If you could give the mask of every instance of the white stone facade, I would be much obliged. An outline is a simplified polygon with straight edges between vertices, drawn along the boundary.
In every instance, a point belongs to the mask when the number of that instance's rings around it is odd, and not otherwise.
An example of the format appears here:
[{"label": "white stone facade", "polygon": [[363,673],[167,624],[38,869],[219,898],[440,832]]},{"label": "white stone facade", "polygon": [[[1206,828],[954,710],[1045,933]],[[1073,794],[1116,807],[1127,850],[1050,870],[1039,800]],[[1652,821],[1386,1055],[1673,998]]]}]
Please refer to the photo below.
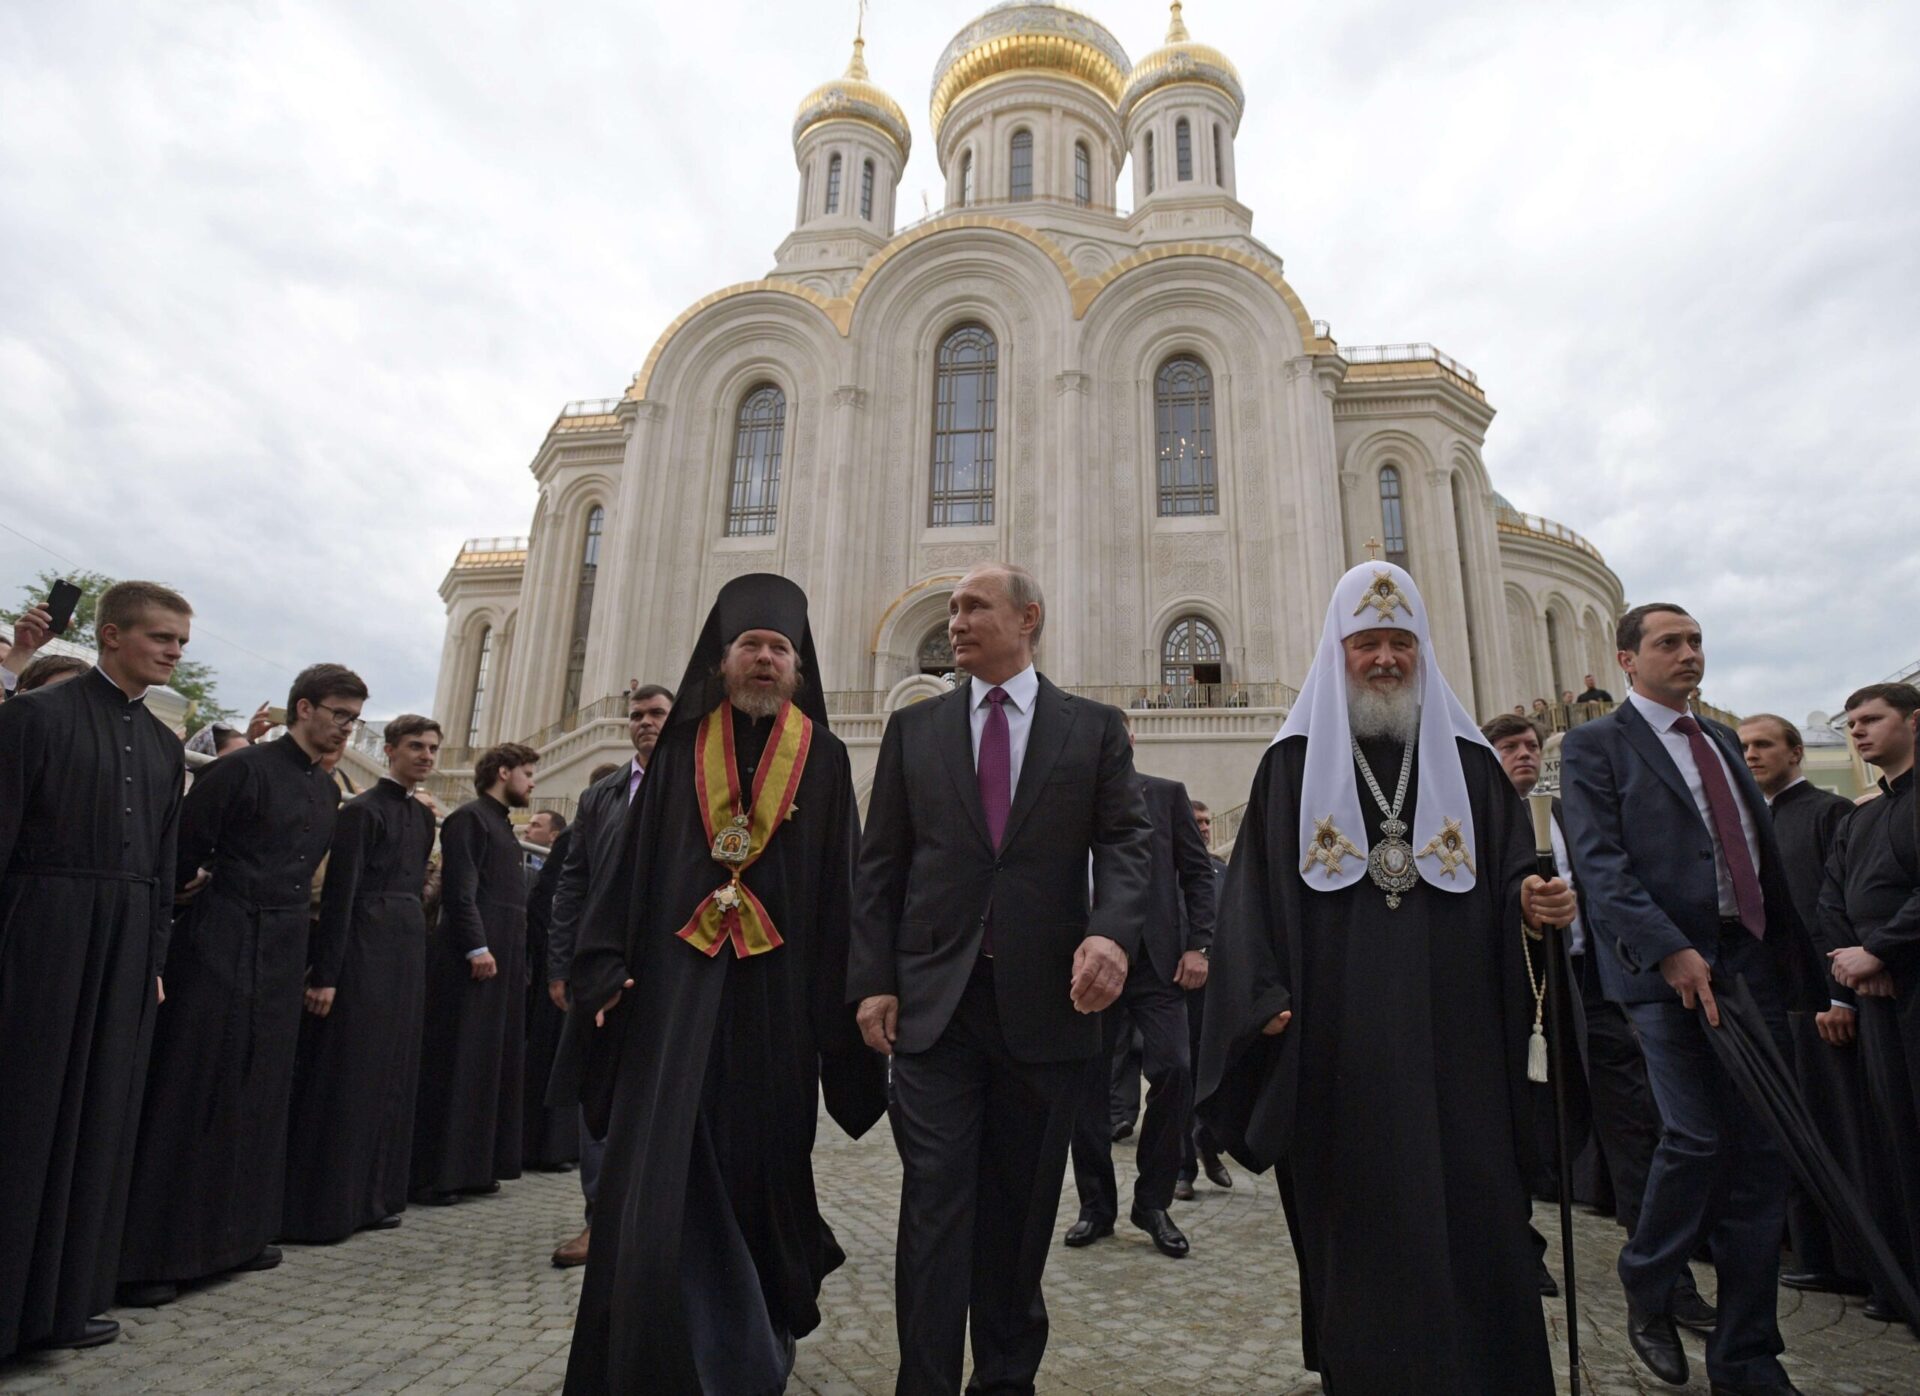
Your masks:
[{"label": "white stone facade", "polygon": [[[859,62],[808,99],[796,124],[797,218],[768,277],[708,295],[665,330],[623,398],[573,405],[554,423],[530,465],[540,490],[527,544],[469,545],[441,587],[449,618],[436,705],[452,747],[534,737],[549,742],[546,783],[573,793],[590,762],[623,742],[618,723],[591,724],[629,680],[674,683],[714,592],[728,578],[758,569],[785,573],[808,589],[826,687],[847,714],[883,712],[944,620],[947,589],[972,563],[1009,558],[1035,571],[1050,602],[1042,666],[1059,683],[1147,695],[1162,688],[1162,651],[1172,627],[1196,617],[1219,639],[1217,711],[1148,712],[1141,725],[1141,766],[1179,776],[1218,807],[1239,803],[1260,750],[1311,659],[1333,580],[1394,530],[1381,501],[1382,471],[1397,480],[1407,564],[1429,600],[1442,665],[1461,696],[1485,716],[1611,670],[1606,635],[1623,604],[1620,582],[1576,534],[1514,513],[1494,494],[1482,453],[1493,411],[1470,372],[1427,346],[1344,351],[1308,313],[1233,193],[1239,86],[1223,56],[1174,34],[1136,66],[1096,21],[1050,4],[992,9],[955,38],[935,74],[935,140],[948,190],[945,212],[904,230],[893,219],[906,127]],[[943,340],[959,326],[982,327],[994,340],[991,520],[953,526],[932,523],[937,367]],[[1212,511],[1163,513],[1156,383],[1165,364],[1188,355],[1204,366],[1211,412]],[[729,537],[743,402],[770,384],[784,401],[772,531]],[[880,717],[835,717],[859,761],[870,761]],[[581,608],[582,560],[596,510],[600,528],[589,606]],[[483,635],[490,637],[478,724],[472,722]],[[1132,179],[1133,213],[1112,212],[1123,172]],[[840,165],[836,212],[824,211],[830,163]]]}]

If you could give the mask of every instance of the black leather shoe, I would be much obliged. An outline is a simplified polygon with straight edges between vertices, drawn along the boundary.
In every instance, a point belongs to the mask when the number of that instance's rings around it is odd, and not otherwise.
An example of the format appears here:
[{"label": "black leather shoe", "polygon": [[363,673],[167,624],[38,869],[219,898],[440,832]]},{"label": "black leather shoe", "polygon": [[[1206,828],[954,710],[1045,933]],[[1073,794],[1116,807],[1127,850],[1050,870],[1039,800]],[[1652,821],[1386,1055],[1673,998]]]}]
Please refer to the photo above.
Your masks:
[{"label": "black leather shoe", "polygon": [[1130,1221],[1148,1234],[1158,1251],[1172,1258],[1183,1258],[1189,1253],[1189,1243],[1165,1210],[1143,1208],[1136,1204],[1131,1210]]},{"label": "black leather shoe", "polygon": [[1173,1198],[1177,1201],[1192,1201],[1196,1196],[1192,1181],[1187,1179],[1177,1179],[1173,1191]]},{"label": "black leather shoe", "polygon": [[232,1273],[237,1273],[268,1270],[276,1267],[282,1262],[283,1254],[280,1248],[274,1245],[266,1245],[255,1257],[232,1268]]},{"label": "black leather shoe", "polygon": [[1874,1321],[1891,1323],[1902,1322],[1902,1315],[1882,1295],[1872,1293],[1863,1303],[1860,1310],[1863,1316]]},{"label": "black leather shoe", "polygon": [[1064,1238],[1064,1244],[1071,1248],[1080,1248],[1090,1245],[1099,1239],[1113,1235],[1114,1225],[1112,1220],[1092,1217],[1084,1214],[1069,1228]]},{"label": "black leather shoe", "polygon": [[1804,1292],[1831,1293],[1852,1296],[1864,1296],[1868,1291],[1865,1285],[1831,1272],[1782,1270],[1778,1282],[1784,1287]]},{"label": "black leather shoe", "polygon": [[170,1282],[121,1284],[116,1293],[116,1306],[125,1307],[157,1308],[172,1302],[179,1296],[179,1286]]},{"label": "black leather shoe", "polygon": [[410,1195],[410,1204],[415,1205],[441,1207],[457,1204],[463,1199],[459,1192],[428,1190],[423,1190]]},{"label": "black leather shoe", "polygon": [[402,1225],[402,1219],[398,1214],[386,1216],[370,1223],[360,1229],[365,1230],[385,1230],[396,1229]]},{"label": "black leather shoe", "polygon": [[1790,1381],[1784,1379],[1777,1383],[1757,1385],[1726,1383],[1715,1381],[1710,1382],[1710,1396],[1803,1396]]},{"label": "black leather shoe", "polygon": [[458,1190],[462,1195],[471,1196],[487,1196],[499,1193],[501,1185],[497,1179],[487,1184]]},{"label": "black leather shoe", "polygon": [[1233,1186],[1232,1176],[1217,1153],[1210,1151],[1201,1151],[1201,1161],[1205,1175],[1211,1183],[1220,1188],[1229,1189]]},{"label": "black leather shoe", "polygon": [[1644,1314],[1629,1298],[1628,1307],[1628,1334],[1631,1347],[1647,1368],[1662,1381],[1674,1386],[1683,1386],[1687,1383],[1689,1371],[1686,1355],[1681,1345],[1673,1319],[1669,1314]]},{"label": "black leather shoe", "polygon": [[1537,1279],[1540,1294],[1544,1297],[1555,1298],[1559,1296],[1560,1290],[1554,1276],[1544,1261],[1540,1259],[1537,1263]]},{"label": "black leather shoe", "polygon": [[1135,1127],[1132,1121],[1116,1124],[1113,1128],[1111,1134],[1111,1140],[1116,1143],[1126,1140],[1134,1134]]},{"label": "black leather shoe", "polygon": [[119,1322],[108,1319],[95,1318],[84,1321],[80,1329],[74,1333],[54,1336],[36,1343],[34,1347],[44,1350],[60,1350],[89,1348],[99,1346],[115,1340],[121,1332]]},{"label": "black leather shoe", "polygon": [[1675,1285],[1670,1300],[1669,1311],[1676,1324],[1703,1335],[1711,1334],[1717,1324],[1718,1315],[1716,1307],[1703,1299],[1690,1275],[1684,1273]]}]

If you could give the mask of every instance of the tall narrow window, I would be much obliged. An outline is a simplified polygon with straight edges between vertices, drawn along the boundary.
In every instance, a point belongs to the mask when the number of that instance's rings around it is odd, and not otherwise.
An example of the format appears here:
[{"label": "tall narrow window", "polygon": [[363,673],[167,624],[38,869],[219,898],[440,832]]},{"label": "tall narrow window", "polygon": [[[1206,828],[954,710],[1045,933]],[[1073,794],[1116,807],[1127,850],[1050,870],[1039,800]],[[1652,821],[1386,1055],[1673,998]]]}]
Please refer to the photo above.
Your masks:
[{"label": "tall narrow window", "polygon": [[1213,123],[1211,132],[1212,140],[1213,176],[1215,184],[1225,187],[1225,173],[1222,155],[1222,145],[1221,128],[1218,123]]},{"label": "tall narrow window", "polygon": [[1184,688],[1195,685],[1217,685],[1222,681],[1221,664],[1223,651],[1219,634],[1209,622],[1199,616],[1187,616],[1176,620],[1167,632],[1163,643],[1161,683],[1168,688]]},{"label": "tall narrow window", "polygon": [[1082,208],[1091,205],[1091,163],[1089,150],[1085,142],[1076,142],[1074,148],[1074,195],[1076,204]]},{"label": "tall narrow window", "polygon": [[860,215],[863,220],[872,220],[875,170],[873,160],[867,159],[863,165],[860,204]]},{"label": "tall narrow window", "polygon": [[1162,516],[1213,514],[1218,512],[1215,467],[1212,448],[1213,426],[1210,376],[1203,362],[1190,355],[1171,358],[1159,370],[1155,386],[1159,494],[1158,513]]},{"label": "tall narrow window", "polygon": [[825,202],[825,213],[830,215],[838,212],[840,198],[842,171],[842,157],[836,153],[829,161]]},{"label": "tall narrow window", "polygon": [[1176,167],[1177,179],[1181,181],[1190,181],[1193,177],[1193,155],[1190,123],[1185,117],[1176,122]]},{"label": "tall narrow window", "polygon": [[1397,467],[1389,465],[1382,467],[1379,476],[1379,486],[1382,520],[1382,536],[1386,560],[1402,567],[1407,566],[1408,552],[1404,522],[1401,478]]},{"label": "tall narrow window", "polygon": [[764,383],[748,391],[737,410],[729,503],[725,531],[728,536],[768,535],[775,531],[784,430],[785,398],[779,386]]},{"label": "tall narrow window", "polygon": [[960,192],[960,202],[963,207],[970,206],[974,203],[974,156],[970,149],[963,156],[961,167]]},{"label": "tall narrow window", "polygon": [[1462,475],[1457,471],[1451,475],[1450,488],[1456,535],[1456,548],[1468,643],[1468,656],[1477,711],[1492,710],[1489,693],[1484,692],[1486,678],[1478,645],[1475,621],[1476,597],[1475,569],[1469,565],[1471,549],[1465,505],[1465,489]]},{"label": "tall narrow window", "polygon": [[478,746],[488,681],[493,641],[493,633],[490,625],[481,630],[478,655],[475,666],[470,709],[470,718],[466,744],[470,750]]},{"label": "tall narrow window", "polygon": [[1551,691],[1547,696],[1550,702],[1558,699],[1558,693],[1565,682],[1566,666],[1563,658],[1559,619],[1551,605],[1545,614],[1545,624],[1548,647],[1548,659],[1549,665],[1548,684]]},{"label": "tall narrow window", "polygon": [[1155,139],[1152,131],[1145,134],[1144,151],[1144,159],[1146,191],[1150,195],[1155,191],[1156,185],[1155,162]]},{"label": "tall narrow window", "polygon": [[932,478],[930,522],[933,526],[984,525],[993,521],[997,359],[996,339],[983,325],[971,324],[955,328],[942,342],[937,356],[932,439]]},{"label": "tall narrow window", "polygon": [[574,609],[572,632],[563,691],[562,716],[569,719],[579,711],[587,650],[589,626],[604,522],[604,509],[596,505],[587,516]]},{"label": "tall narrow window", "polygon": [[1024,201],[1032,198],[1032,177],[1033,139],[1031,131],[1022,129],[1012,135],[1010,147],[1010,198],[1014,201]]}]

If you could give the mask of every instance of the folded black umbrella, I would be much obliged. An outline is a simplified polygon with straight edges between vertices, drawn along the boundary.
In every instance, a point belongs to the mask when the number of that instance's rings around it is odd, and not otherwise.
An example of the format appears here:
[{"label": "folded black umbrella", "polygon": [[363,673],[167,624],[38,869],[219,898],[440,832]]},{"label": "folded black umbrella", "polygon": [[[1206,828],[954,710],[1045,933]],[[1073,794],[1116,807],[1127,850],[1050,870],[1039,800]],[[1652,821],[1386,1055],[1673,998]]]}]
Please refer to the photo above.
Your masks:
[{"label": "folded black umbrella", "polygon": [[1797,1177],[1835,1230],[1869,1266],[1875,1291],[1902,1313],[1916,1336],[1920,1336],[1920,1296],[1900,1267],[1865,1202],[1823,1138],[1805,1102],[1796,1079],[1770,1031],[1743,975],[1716,996],[1721,1026],[1706,1033],[1720,1061],[1781,1148]]}]

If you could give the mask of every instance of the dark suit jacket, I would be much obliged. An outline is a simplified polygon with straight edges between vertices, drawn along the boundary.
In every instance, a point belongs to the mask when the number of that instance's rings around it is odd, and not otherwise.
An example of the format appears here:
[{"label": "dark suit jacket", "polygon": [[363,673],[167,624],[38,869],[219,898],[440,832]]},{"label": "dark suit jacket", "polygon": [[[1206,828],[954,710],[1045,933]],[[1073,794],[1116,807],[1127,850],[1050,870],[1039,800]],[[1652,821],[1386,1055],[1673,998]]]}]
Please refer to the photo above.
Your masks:
[{"label": "dark suit jacket", "polygon": [[593,877],[616,863],[627,810],[627,791],[631,770],[630,761],[589,787],[579,801],[552,898],[547,940],[547,979],[566,979],[569,975],[578,928]]},{"label": "dark suit jacket", "polygon": [[[1588,933],[1595,941],[1602,986],[1608,999],[1624,1004],[1669,1001],[1675,996],[1660,974],[1659,963],[1666,956],[1691,945],[1713,966],[1718,958],[1720,919],[1712,838],[1674,761],[1632,702],[1624,702],[1611,714],[1568,731],[1562,746],[1562,798],[1568,841]],[[1700,727],[1726,758],[1736,796],[1744,801],[1755,828],[1769,949],[1774,953],[1789,1007],[1825,1006],[1824,992],[1809,971],[1811,947],[1791,897],[1765,801],[1746,766],[1736,733],[1721,724],[1701,717]]]},{"label": "dark suit jacket", "polygon": [[[856,881],[848,989],[850,1002],[881,994],[900,998],[895,1051],[911,1054],[929,1049],[944,1033],[978,960],[989,907],[993,911],[996,994],[1003,1034],[1014,1057],[1034,1063],[1094,1056],[1100,1044],[1100,1017],[1077,1012],[1070,1001],[1071,963],[1083,938],[1110,937],[1131,957],[1138,953],[1147,892],[1150,830],[1120,710],[1062,692],[1042,676],[1021,770],[999,852],[991,844],[978,791],[969,718],[972,684],[893,712],[878,754]],[[1089,906],[1089,854],[1094,886]]]},{"label": "dark suit jacket", "polygon": [[1216,903],[1213,863],[1192,812],[1190,799],[1183,783],[1141,773],[1139,778],[1152,831],[1147,899],[1143,933],[1143,956],[1163,981],[1171,985],[1182,952],[1210,948],[1214,931]]}]

